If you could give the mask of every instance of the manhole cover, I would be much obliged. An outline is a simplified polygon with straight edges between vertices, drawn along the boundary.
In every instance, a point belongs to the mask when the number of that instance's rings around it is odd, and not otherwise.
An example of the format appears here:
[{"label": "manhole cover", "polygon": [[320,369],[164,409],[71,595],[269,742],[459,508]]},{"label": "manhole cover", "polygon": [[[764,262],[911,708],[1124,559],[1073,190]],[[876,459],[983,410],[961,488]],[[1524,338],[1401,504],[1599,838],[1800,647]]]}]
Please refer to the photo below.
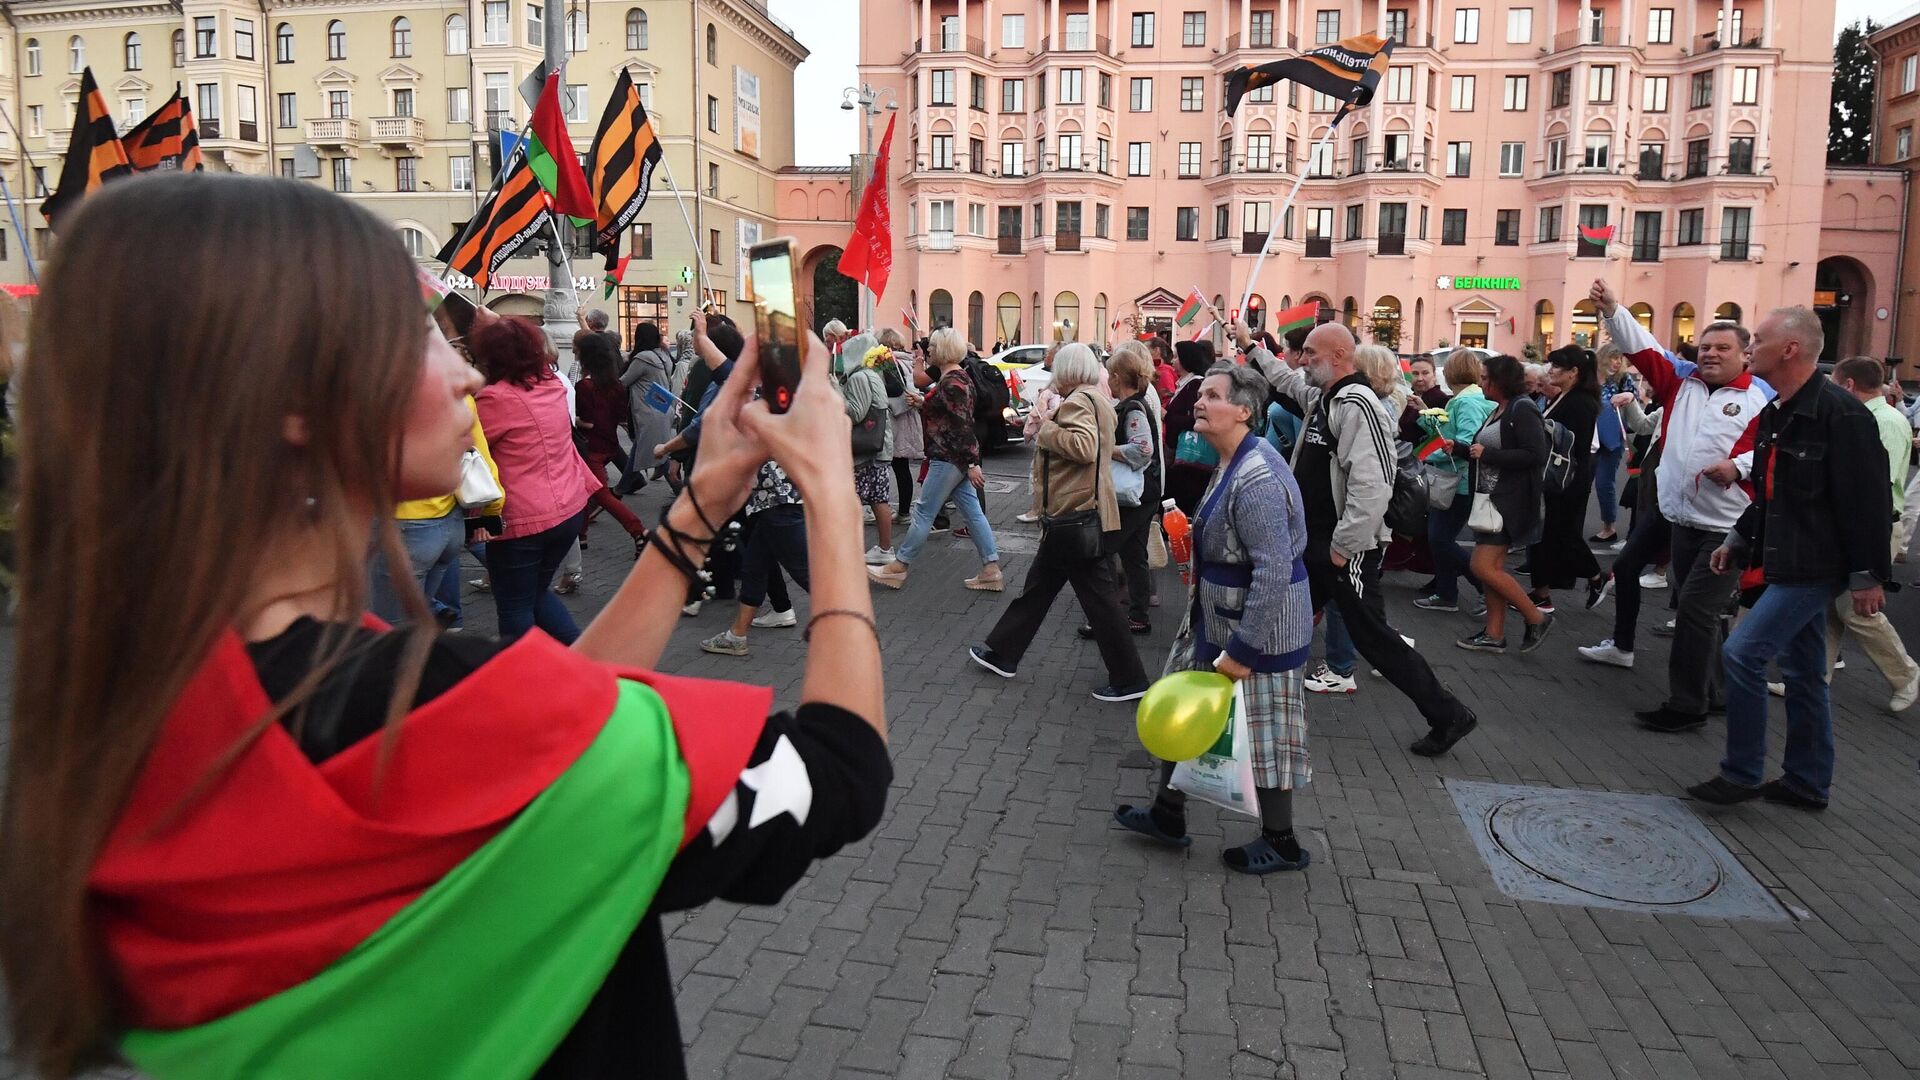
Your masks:
[{"label": "manhole cover", "polygon": [[1787,918],[1779,904],[1680,800],[1666,797],[1451,781],[1446,784],[1477,847],[1502,892],[1515,898],[1577,905],[1719,917]]}]

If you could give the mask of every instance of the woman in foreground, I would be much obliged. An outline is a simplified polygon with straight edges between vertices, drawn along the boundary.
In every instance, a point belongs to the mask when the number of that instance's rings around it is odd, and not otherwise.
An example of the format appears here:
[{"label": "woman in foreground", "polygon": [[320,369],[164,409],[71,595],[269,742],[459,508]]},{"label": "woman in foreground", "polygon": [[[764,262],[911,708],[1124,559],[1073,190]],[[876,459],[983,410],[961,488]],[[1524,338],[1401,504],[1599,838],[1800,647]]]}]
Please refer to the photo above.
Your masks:
[{"label": "woman in foreground", "polygon": [[[778,418],[748,398],[758,380],[751,347],[709,415],[700,462],[625,583],[570,650],[533,631],[509,645],[436,633],[418,589],[403,592],[412,623],[394,631],[364,617],[366,549],[405,555],[383,507],[454,488],[472,421],[462,402],[481,382],[428,321],[412,262],[389,227],[342,199],[304,184],[216,173],[125,180],[93,194],[69,219],[42,288],[23,403],[20,651],[52,662],[20,665],[0,856],[0,959],[9,988],[16,1053],[51,1080],[119,1058],[154,1078],[679,1076],[684,1073],[658,912],[720,898],[775,903],[810,865],[876,824],[888,779],[879,659],[862,565],[846,423],[814,340],[795,409]],[[769,716],[769,690],[653,673],[713,529],[741,506],[770,451],[820,512],[810,516],[815,641],[797,711]],[[178,282],[221,281],[217,289],[155,288],[125,251],[168,251]]]}]

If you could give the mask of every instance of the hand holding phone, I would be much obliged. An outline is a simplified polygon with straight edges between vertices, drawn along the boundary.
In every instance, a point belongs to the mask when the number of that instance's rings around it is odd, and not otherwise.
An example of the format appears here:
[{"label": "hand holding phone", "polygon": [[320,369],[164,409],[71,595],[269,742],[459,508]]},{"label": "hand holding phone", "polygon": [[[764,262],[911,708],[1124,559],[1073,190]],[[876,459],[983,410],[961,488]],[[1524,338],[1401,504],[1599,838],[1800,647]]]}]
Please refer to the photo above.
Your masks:
[{"label": "hand holding phone", "polygon": [[783,413],[790,409],[801,378],[802,342],[797,320],[795,269],[797,262],[797,243],[791,238],[777,238],[749,248],[749,269],[755,309],[758,361],[763,396],[774,413]]}]

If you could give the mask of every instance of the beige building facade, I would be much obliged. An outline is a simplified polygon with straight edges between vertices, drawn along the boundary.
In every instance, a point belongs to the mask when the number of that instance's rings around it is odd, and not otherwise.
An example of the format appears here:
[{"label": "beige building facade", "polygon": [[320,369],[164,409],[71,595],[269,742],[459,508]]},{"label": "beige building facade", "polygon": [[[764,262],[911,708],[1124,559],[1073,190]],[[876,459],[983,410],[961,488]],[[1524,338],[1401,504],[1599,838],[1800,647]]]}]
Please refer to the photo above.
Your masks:
[{"label": "beige building facade", "polygon": [[[39,198],[57,183],[83,67],[90,67],[123,131],[166,101],[177,85],[193,104],[208,169],[301,178],[347,195],[395,225],[415,255],[429,261],[460,230],[489,188],[499,132],[519,133],[531,114],[517,88],[544,57],[546,11],[536,0],[376,3],[369,0],[183,0],[166,3],[30,0],[0,6],[0,110],[0,167],[22,213],[21,227],[0,219],[0,282],[27,281],[27,244],[38,257],[52,242],[37,211]],[[576,151],[586,153],[619,71],[629,70],[651,113],[667,160],[629,238],[632,259],[616,302],[601,301],[602,261],[587,250],[588,237],[562,225],[580,300],[619,310],[624,328],[641,318],[668,319],[704,295],[721,310],[743,307],[743,247],[775,232],[775,174],[793,161],[793,71],[808,53],[792,33],[754,0],[570,0],[565,7],[567,117]],[[488,301],[496,309],[537,314],[548,274],[545,257],[532,250],[506,266]],[[669,172],[684,196],[684,216],[667,184]]]}]

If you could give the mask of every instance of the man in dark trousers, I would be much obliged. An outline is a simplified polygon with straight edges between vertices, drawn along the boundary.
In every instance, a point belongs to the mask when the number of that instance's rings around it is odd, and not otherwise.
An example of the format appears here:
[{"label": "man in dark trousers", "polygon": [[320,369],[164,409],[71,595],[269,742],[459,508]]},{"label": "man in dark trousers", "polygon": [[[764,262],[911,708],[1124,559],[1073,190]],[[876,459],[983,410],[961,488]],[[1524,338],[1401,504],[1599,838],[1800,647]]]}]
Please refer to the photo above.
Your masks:
[{"label": "man in dark trousers", "polygon": [[1359,653],[1414,703],[1429,723],[1430,731],[1409,748],[1418,755],[1435,756],[1446,752],[1477,725],[1476,715],[1442,685],[1424,658],[1387,622],[1380,585],[1386,510],[1392,495],[1396,464],[1393,422],[1367,380],[1354,366],[1355,335],[1338,323],[1323,324],[1308,334],[1301,351],[1302,368],[1291,367],[1255,343],[1246,325],[1236,322],[1231,326],[1240,347],[1276,391],[1301,405],[1307,414],[1291,464],[1302,493],[1308,532],[1306,562],[1316,613],[1330,602],[1336,604]]},{"label": "man in dark trousers", "polygon": [[[1712,557],[1715,573],[1731,573],[1747,566],[1750,587],[1756,570],[1766,586],[1723,650],[1728,710],[1726,752],[1717,777],[1687,789],[1696,800],[1725,805],[1763,796],[1771,801],[1814,811],[1827,807],[1834,762],[1831,698],[1826,678],[1826,622],[1828,609],[1842,592],[1850,592],[1853,611],[1864,617],[1880,612],[1891,573],[1892,498],[1876,422],[1864,404],[1815,370],[1825,339],[1818,317],[1804,306],[1772,312],[1754,333],[1751,353],[1754,372],[1773,386],[1779,395],[1761,411],[1751,473],[1753,501]],[[1776,658],[1786,686],[1787,734],[1781,778],[1763,784],[1768,713],[1767,668]]]}]

